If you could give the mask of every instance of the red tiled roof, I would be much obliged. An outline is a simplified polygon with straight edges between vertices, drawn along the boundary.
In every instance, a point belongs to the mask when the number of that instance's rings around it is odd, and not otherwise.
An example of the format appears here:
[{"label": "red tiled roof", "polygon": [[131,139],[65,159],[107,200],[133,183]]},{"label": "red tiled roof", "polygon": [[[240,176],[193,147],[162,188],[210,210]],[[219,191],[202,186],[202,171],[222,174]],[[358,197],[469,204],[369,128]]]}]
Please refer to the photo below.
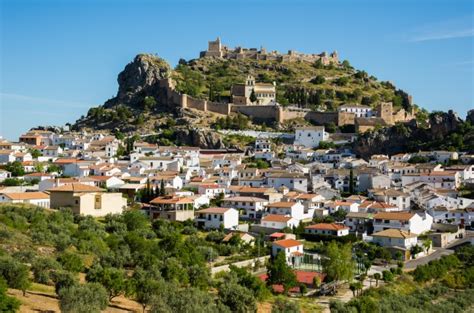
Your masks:
[{"label": "red tiled roof", "polygon": [[282,239],[284,240],[274,241],[273,244],[286,248],[288,248],[303,245],[301,242],[293,239]]},{"label": "red tiled roof", "polygon": [[103,189],[93,186],[83,184],[79,183],[70,183],[72,184],[67,184],[57,187],[49,189],[48,191],[53,192],[99,192],[103,191]]},{"label": "red tiled roof", "polygon": [[[325,281],[326,274],[317,272],[307,271],[301,271],[297,270],[295,271],[297,282],[305,284],[312,287],[314,280],[315,277],[319,277],[321,282]],[[283,293],[284,290],[282,285],[273,285],[272,287],[274,292],[279,293]],[[257,277],[260,279],[264,282],[268,279],[268,274],[262,274]],[[296,293],[300,292],[299,287],[294,287],[289,290],[292,293]]]},{"label": "red tiled roof", "polygon": [[285,216],[276,214],[271,214],[264,216],[262,219],[262,221],[277,222],[286,222],[293,218],[289,216]]},{"label": "red tiled roof", "polygon": [[348,229],[349,228],[341,224],[331,223],[317,223],[319,224],[310,225],[304,228],[307,229],[326,230],[333,230],[335,231],[344,229]]},{"label": "red tiled roof", "polygon": [[374,219],[394,220],[409,220],[415,215],[414,213],[406,212],[381,212],[374,215]]},{"label": "red tiled roof", "polygon": [[198,213],[204,213],[219,214],[223,214],[229,210],[231,209],[229,208],[225,208],[213,207],[215,208],[211,208],[203,209],[195,212]]}]

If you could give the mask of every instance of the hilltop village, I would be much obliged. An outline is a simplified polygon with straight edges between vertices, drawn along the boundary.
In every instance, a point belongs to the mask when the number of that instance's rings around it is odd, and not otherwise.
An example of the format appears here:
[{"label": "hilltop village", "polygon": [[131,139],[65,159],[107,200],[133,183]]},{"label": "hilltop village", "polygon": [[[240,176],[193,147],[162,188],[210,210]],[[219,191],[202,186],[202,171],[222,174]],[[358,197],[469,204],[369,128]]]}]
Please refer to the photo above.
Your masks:
[{"label": "hilltop village", "polygon": [[[354,126],[356,131],[362,133],[375,128],[389,126],[399,122],[406,122],[415,119],[415,112],[412,103],[411,96],[407,96],[407,105],[411,109],[399,108],[395,109],[392,102],[385,102],[380,100],[370,106],[357,103],[348,103],[338,106],[336,110],[323,110],[317,111],[304,108],[297,104],[293,104],[282,106],[277,100],[277,83],[274,81],[270,83],[260,82],[252,75],[247,75],[244,83],[231,85],[229,101],[224,102],[214,101],[207,99],[200,99],[176,90],[176,82],[171,78],[166,78],[164,83],[168,88],[169,99],[178,99],[174,105],[182,108],[230,115],[234,113],[241,113],[253,120],[274,122],[278,124],[297,119],[304,119],[315,125],[322,125],[333,124],[340,127],[348,125]],[[325,52],[318,54],[307,54],[299,53],[290,49],[287,54],[281,54],[277,51],[267,52],[265,48],[258,49],[238,47],[231,49],[221,43],[220,37],[213,41],[209,41],[207,50],[200,53],[200,59],[237,60],[251,60],[270,61],[282,63],[301,63],[318,64],[322,67],[342,67],[337,51],[330,54]]]},{"label": "hilltop village", "polygon": [[[470,229],[474,226],[474,155],[455,151],[423,151],[390,155],[373,155],[367,160],[359,158],[350,150],[327,147],[328,134],[321,125],[295,128],[291,143],[284,144],[280,138],[263,134],[256,135],[246,151],[234,151],[184,146],[161,146],[134,138],[119,138],[99,133],[56,132],[43,130],[32,130],[21,136],[17,142],[0,141],[0,183],[0,202],[4,205],[27,205],[55,211],[70,210],[74,215],[108,219],[110,216],[138,212],[154,225],[158,221],[184,225],[206,236],[217,236],[216,242],[225,246],[239,245],[240,249],[214,256],[206,265],[213,276],[229,270],[229,265],[249,268],[262,283],[269,279],[264,263],[281,256],[282,263],[295,275],[295,281],[276,280],[271,284],[273,292],[289,294],[300,297],[329,296],[339,292],[351,294],[346,283],[357,277],[360,284],[349,287],[366,289],[383,276],[387,284],[393,276],[440,258],[451,248],[474,242]],[[356,259],[355,268],[349,270],[349,274],[336,274],[329,270],[327,250],[318,250],[333,241],[373,249],[375,254],[368,259]]]},{"label": "hilltop village", "polygon": [[[160,57],[140,54],[118,75],[118,94],[71,125],[33,128],[14,140],[0,139],[0,312],[4,302],[10,310],[34,311],[95,312],[267,312],[383,312],[418,310],[422,312],[461,311],[472,308],[474,274],[472,261],[474,253],[474,111],[463,121],[453,112],[428,112],[414,105],[409,94],[339,60],[338,53],[303,54],[290,50],[287,54],[251,48],[227,48],[217,39],[195,60],[181,60],[174,70]],[[412,291],[400,295],[399,289]]]}]

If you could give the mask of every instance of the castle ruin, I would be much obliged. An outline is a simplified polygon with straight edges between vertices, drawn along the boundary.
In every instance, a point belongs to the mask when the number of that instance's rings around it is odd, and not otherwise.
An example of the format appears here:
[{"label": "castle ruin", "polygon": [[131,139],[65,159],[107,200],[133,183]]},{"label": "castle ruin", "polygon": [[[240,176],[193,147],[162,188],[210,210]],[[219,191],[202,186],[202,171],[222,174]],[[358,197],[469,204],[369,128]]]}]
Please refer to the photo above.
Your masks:
[{"label": "castle ruin", "polygon": [[332,63],[339,63],[339,59],[337,51],[331,53],[323,52],[319,54],[305,54],[297,52],[293,50],[289,50],[287,54],[282,54],[277,51],[272,51],[268,52],[263,46],[259,51],[257,48],[248,48],[236,47],[232,49],[222,44],[219,37],[214,41],[208,41],[208,50],[200,52],[200,57],[214,57],[228,59],[244,59],[267,60],[283,62],[305,61],[313,63],[319,61],[324,65],[328,65]]}]

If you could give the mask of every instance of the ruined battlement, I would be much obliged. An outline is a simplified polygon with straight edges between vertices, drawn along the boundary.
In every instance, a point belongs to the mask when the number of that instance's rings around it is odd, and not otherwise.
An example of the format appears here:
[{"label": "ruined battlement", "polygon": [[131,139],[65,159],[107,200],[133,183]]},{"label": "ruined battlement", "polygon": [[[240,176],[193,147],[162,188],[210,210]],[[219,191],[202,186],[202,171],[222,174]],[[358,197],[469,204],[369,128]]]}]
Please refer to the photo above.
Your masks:
[{"label": "ruined battlement", "polygon": [[214,57],[226,59],[244,59],[267,60],[286,62],[301,61],[312,62],[321,61],[322,64],[327,65],[334,63],[339,63],[339,59],[337,51],[331,53],[323,52],[319,54],[306,54],[297,52],[293,50],[289,50],[287,54],[282,54],[277,51],[268,51],[263,47],[259,49],[255,48],[250,48],[236,47],[232,49],[222,44],[219,37],[214,41],[208,41],[208,50],[200,52],[200,58],[209,57]]}]

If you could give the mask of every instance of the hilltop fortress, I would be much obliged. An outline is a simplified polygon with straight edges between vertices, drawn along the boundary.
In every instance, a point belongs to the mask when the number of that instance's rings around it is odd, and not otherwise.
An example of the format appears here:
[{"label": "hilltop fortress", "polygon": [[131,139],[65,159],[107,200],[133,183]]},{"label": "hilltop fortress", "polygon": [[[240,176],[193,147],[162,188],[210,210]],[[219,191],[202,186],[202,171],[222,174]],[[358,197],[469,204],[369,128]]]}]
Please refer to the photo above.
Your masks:
[{"label": "hilltop fortress", "polygon": [[[253,103],[249,103],[248,97],[240,96],[241,103],[216,102],[195,98],[186,94],[179,93],[175,88],[175,82],[170,78],[160,80],[160,87],[163,91],[159,100],[173,107],[177,107],[183,109],[192,109],[200,111],[228,115],[235,113],[241,113],[257,121],[269,123],[273,122],[280,123],[297,118],[302,118],[319,125],[323,125],[331,123],[338,126],[351,125],[355,125],[356,130],[362,133],[377,127],[383,127],[393,125],[397,122],[406,122],[415,118],[414,111],[408,112],[402,109],[395,111],[392,102],[380,103],[374,110],[367,106],[357,105],[347,105],[340,107],[337,111],[323,112],[319,112],[293,107],[284,107],[273,101],[265,101],[270,98],[265,98],[259,99]],[[253,77],[249,77],[246,84],[254,84]],[[275,97],[273,92],[270,97]],[[275,86],[269,85],[270,89]]]},{"label": "hilltop fortress", "polygon": [[282,54],[277,51],[272,51],[268,52],[263,46],[259,51],[257,48],[250,48],[236,47],[232,49],[222,44],[219,37],[214,41],[208,41],[208,50],[200,52],[200,57],[214,57],[228,59],[244,59],[267,60],[286,62],[301,61],[313,62],[320,61],[324,65],[328,65],[332,63],[339,63],[338,53],[335,51],[330,54],[323,52],[319,54],[307,54],[299,53],[293,50],[289,50],[287,54]]}]

